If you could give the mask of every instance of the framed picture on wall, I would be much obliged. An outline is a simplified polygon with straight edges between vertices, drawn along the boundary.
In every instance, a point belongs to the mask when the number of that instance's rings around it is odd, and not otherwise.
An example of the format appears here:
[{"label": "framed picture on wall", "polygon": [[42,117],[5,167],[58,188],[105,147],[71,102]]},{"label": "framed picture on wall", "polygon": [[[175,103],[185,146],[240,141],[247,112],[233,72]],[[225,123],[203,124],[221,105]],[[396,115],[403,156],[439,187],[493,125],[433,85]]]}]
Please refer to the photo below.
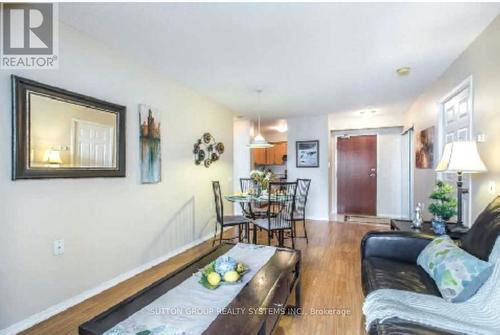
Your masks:
[{"label": "framed picture on wall", "polygon": [[416,168],[421,169],[432,169],[434,166],[434,138],[435,130],[434,126],[428,128],[423,130],[418,134],[417,141],[417,146],[415,156]]},{"label": "framed picture on wall", "polygon": [[312,140],[310,141],[296,141],[296,168],[315,168],[319,167],[319,140]]},{"label": "framed picture on wall", "polygon": [[140,144],[140,156],[141,178],[141,183],[146,184],[153,184],[161,182],[161,147],[160,124],[160,112],[156,109],[150,106],[141,104],[139,108]]}]

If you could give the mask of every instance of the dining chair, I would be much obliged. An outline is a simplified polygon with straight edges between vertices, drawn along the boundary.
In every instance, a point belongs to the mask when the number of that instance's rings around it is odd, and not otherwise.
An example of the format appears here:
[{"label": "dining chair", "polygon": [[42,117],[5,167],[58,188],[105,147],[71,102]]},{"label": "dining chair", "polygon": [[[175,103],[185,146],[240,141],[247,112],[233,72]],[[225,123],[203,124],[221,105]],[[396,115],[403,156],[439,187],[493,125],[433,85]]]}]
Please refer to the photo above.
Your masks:
[{"label": "dining chair", "polygon": [[268,188],[268,193],[269,197],[268,204],[266,211],[266,217],[253,220],[254,224],[254,236],[256,236],[256,226],[266,231],[268,236],[268,245],[271,245],[271,241],[274,235],[277,235],[279,246],[284,246],[285,232],[288,231],[292,242],[292,248],[295,248],[294,239],[292,228],[295,203],[295,199],[297,187],[297,182],[270,182]]},{"label": "dining chair", "polygon": [[[240,203],[242,210],[243,214],[247,217],[252,219],[261,218],[266,218],[266,208],[262,208],[262,207],[256,204],[248,203]],[[253,190],[257,188],[257,186],[254,180],[250,178],[240,178],[240,189],[242,193],[248,194]]]},{"label": "dining chair", "polygon": [[[219,181],[212,181],[212,185],[214,197],[216,214],[216,223],[213,242],[211,243],[214,247],[217,236],[218,228],[220,227],[219,245],[224,240],[232,240],[236,238],[241,242],[242,240],[242,233],[244,230],[248,243],[249,241],[249,221],[246,217],[239,215],[232,216],[224,215],[223,200],[221,192],[220,185]],[[226,227],[238,227],[238,236],[230,238],[223,238],[223,232]]]},{"label": "dining chair", "polygon": [[[306,227],[306,222],[305,215],[306,207],[311,181],[311,179],[303,179],[297,178],[297,188],[295,204],[295,208],[293,218],[293,230],[292,232],[295,238],[305,238],[308,245],[308,239]],[[302,222],[303,226],[304,236],[296,236],[296,222]]]}]

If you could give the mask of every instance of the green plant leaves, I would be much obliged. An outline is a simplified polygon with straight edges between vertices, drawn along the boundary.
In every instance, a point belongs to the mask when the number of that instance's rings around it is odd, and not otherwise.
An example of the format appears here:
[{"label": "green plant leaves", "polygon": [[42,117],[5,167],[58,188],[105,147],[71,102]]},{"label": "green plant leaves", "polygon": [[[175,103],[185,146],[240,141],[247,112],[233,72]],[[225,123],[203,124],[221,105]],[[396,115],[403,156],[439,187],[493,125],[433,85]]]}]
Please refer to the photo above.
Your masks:
[{"label": "green plant leaves", "polygon": [[447,221],[457,214],[457,201],[452,195],[454,191],[452,186],[442,181],[437,181],[434,191],[430,194],[429,198],[435,202],[430,204],[428,208],[431,213],[435,216],[441,217],[443,220]]}]

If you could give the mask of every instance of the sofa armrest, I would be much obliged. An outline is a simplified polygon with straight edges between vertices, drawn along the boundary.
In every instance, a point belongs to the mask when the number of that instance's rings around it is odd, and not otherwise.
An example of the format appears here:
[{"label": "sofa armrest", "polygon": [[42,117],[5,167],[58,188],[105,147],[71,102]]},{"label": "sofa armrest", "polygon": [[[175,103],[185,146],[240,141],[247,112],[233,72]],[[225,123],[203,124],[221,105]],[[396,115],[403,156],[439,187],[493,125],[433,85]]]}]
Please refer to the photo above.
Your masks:
[{"label": "sofa armrest", "polygon": [[422,234],[413,232],[395,231],[389,231],[387,232],[368,232],[363,238],[361,244],[361,253],[362,259],[369,257],[378,257],[411,263],[416,263],[417,258],[420,253],[434,237],[430,235]]}]

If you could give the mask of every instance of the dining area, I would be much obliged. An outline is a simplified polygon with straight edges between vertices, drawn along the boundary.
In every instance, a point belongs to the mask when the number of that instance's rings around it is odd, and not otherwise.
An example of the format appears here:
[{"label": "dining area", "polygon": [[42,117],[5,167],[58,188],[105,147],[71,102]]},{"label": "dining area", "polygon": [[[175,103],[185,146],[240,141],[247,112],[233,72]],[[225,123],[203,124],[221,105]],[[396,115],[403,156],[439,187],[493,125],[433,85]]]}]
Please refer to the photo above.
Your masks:
[{"label": "dining area", "polygon": [[[279,247],[295,248],[295,240],[299,238],[304,239],[308,243],[306,220],[307,201],[311,183],[311,179],[298,179],[291,181],[274,180],[271,173],[255,170],[250,173],[250,178],[240,178],[239,183],[240,189],[237,193],[222,195],[220,181],[212,181],[212,185],[216,215],[213,245],[227,241],[235,241],[256,244],[275,245]],[[241,215],[224,215],[224,201],[238,205]],[[225,237],[223,233],[230,228],[237,233],[230,237]]]}]

